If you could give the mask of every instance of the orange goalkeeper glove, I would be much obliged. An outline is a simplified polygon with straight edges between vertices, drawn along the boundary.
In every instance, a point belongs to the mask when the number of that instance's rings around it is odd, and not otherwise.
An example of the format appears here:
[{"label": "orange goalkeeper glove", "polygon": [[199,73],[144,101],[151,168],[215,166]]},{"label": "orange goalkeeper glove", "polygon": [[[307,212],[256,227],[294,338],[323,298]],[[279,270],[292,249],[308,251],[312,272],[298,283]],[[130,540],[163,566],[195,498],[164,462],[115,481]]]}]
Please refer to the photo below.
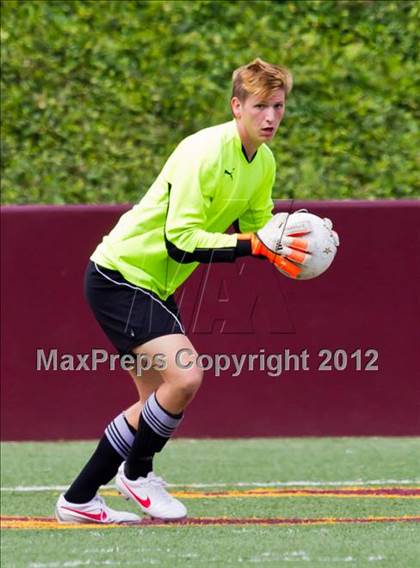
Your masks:
[{"label": "orange goalkeeper glove", "polygon": [[306,262],[310,253],[308,249],[308,242],[303,236],[311,231],[311,226],[307,223],[296,223],[286,227],[286,222],[289,216],[287,213],[278,213],[271,218],[264,227],[256,233],[244,234],[237,234],[238,240],[250,240],[251,252],[253,256],[261,256],[266,258],[293,278],[297,278],[302,270],[300,266]]}]

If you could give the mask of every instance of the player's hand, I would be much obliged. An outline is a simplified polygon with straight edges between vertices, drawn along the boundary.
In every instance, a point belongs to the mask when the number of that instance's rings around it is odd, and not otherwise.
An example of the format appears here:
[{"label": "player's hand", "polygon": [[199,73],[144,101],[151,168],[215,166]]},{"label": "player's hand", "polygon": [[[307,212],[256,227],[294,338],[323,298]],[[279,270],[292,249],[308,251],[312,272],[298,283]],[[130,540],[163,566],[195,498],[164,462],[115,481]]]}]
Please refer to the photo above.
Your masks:
[{"label": "player's hand", "polygon": [[256,234],[251,234],[251,242],[252,254],[258,256],[263,256],[294,278],[300,274],[301,270],[299,265],[303,265],[308,260],[310,252],[309,250],[308,241],[305,237],[311,230],[310,224],[306,222],[302,223],[290,222],[290,216],[286,213],[278,213],[271,218],[264,227],[259,230]]}]

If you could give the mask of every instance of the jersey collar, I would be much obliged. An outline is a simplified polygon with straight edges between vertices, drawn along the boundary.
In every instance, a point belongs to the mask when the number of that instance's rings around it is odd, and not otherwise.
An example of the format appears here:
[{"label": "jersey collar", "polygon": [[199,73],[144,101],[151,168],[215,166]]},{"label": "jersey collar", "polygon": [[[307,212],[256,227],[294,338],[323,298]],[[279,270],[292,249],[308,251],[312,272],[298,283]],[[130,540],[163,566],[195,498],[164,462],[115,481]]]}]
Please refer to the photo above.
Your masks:
[{"label": "jersey collar", "polygon": [[236,145],[239,150],[243,156],[247,163],[252,163],[257,155],[258,151],[258,149],[256,150],[251,159],[248,159],[245,149],[243,145],[240,137],[235,119],[233,119],[231,125],[232,123],[232,128],[233,132],[234,132]]}]

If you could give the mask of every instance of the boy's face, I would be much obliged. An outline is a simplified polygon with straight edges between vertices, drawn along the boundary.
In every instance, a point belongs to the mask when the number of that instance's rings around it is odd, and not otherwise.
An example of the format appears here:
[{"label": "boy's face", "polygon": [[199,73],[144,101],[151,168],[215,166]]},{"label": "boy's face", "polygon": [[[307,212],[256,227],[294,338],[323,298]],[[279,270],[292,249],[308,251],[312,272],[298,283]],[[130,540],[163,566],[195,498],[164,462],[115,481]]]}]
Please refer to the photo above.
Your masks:
[{"label": "boy's face", "polygon": [[274,94],[267,99],[263,99],[254,95],[250,95],[245,101],[241,102],[237,97],[233,97],[231,101],[232,110],[238,124],[238,129],[243,142],[247,142],[256,147],[260,146],[262,143],[270,141],[275,135],[284,115],[285,109],[285,93],[283,89],[278,89]]}]

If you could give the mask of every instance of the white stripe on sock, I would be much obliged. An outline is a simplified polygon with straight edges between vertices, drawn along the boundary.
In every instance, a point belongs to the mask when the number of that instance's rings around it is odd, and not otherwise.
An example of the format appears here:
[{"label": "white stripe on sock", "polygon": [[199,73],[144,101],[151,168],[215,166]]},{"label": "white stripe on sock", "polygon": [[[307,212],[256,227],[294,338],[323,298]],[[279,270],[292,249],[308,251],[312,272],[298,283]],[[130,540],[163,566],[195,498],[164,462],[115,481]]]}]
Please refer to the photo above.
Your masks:
[{"label": "white stripe on sock", "polygon": [[167,413],[159,404],[157,400],[154,392],[147,400],[143,408],[142,413],[143,418],[150,427],[153,430],[158,434],[164,437],[169,438],[178,426],[183,417],[176,418]]},{"label": "white stripe on sock", "polygon": [[105,430],[105,434],[108,440],[113,447],[119,454],[125,460],[134,440],[134,435],[129,428],[124,417],[123,413],[121,413],[109,424]]}]

